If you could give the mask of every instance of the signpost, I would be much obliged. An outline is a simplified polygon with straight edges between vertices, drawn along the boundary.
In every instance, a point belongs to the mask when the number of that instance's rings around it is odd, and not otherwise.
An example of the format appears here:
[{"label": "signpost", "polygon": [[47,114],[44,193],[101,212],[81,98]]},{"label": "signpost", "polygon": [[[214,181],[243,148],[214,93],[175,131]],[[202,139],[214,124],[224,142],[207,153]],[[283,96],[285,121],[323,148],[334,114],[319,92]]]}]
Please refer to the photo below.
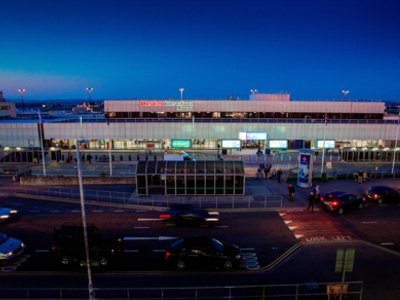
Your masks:
[{"label": "signpost", "polygon": [[355,257],[355,249],[353,248],[346,248],[348,249],[339,248],[336,253],[336,257],[335,272],[340,273],[341,271],[342,275],[340,290],[340,298],[338,299],[342,299],[343,295],[343,294],[347,293],[347,285],[344,284],[345,280],[345,276],[346,272],[352,272],[353,270],[354,263]]}]

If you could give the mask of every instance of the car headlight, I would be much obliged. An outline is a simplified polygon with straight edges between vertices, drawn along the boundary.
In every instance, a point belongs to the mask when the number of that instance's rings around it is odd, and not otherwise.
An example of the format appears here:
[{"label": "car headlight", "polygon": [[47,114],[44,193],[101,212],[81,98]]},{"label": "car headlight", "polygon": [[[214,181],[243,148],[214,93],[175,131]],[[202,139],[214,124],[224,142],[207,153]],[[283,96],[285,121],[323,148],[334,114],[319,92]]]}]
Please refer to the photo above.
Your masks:
[{"label": "car headlight", "polygon": [[6,253],[5,256],[8,257],[12,256],[14,254],[12,253],[14,252],[10,251]]},{"label": "car headlight", "polygon": [[0,219],[7,219],[11,216],[7,215],[2,215],[1,214]]},{"label": "car headlight", "polygon": [[17,214],[19,212],[16,210],[11,210],[10,213],[13,214]]},{"label": "car headlight", "polygon": [[235,259],[239,260],[240,258],[241,260],[241,255],[239,254],[235,256]]}]

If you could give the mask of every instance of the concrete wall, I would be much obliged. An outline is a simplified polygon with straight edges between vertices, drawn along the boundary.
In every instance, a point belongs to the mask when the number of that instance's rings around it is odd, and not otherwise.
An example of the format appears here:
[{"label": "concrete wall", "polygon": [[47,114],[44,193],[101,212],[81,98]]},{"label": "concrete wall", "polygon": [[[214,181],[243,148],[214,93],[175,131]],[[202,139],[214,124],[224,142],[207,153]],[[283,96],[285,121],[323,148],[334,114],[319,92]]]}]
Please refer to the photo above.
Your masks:
[{"label": "concrete wall", "polygon": [[[25,186],[29,186],[33,185],[37,186],[46,185],[78,185],[79,183],[77,177],[57,176],[48,177],[38,176],[22,176],[20,179],[20,184]],[[83,185],[103,185],[126,184],[136,184],[136,178],[128,177],[83,177]]]}]

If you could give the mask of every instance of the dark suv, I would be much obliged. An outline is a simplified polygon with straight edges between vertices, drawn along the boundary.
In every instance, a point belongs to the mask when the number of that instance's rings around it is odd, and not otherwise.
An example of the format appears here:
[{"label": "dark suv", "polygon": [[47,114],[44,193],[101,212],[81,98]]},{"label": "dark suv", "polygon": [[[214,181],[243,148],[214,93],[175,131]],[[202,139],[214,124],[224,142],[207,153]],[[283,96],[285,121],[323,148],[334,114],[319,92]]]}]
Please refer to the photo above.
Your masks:
[{"label": "dark suv", "polygon": [[[51,253],[54,259],[56,259],[61,265],[70,265],[77,262],[80,266],[86,265],[86,257],[84,239],[82,224],[70,223],[66,223],[54,230],[53,239],[53,244],[51,248]],[[89,251],[90,263],[93,266],[100,266],[105,267],[113,260],[117,258],[122,251],[122,240],[118,239],[111,241],[103,239],[97,227],[93,224],[88,224],[87,227]]]}]

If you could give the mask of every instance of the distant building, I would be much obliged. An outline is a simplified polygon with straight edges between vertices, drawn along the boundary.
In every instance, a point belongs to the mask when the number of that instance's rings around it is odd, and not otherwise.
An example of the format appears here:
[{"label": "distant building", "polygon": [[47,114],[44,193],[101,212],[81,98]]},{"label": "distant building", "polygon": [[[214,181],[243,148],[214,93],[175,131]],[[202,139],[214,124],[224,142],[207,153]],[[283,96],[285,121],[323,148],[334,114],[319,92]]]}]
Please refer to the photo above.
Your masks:
[{"label": "distant building", "polygon": [[3,95],[3,93],[4,92],[0,91],[0,119],[9,118],[15,118],[16,116],[16,106],[14,102],[6,102],[6,100]]}]

